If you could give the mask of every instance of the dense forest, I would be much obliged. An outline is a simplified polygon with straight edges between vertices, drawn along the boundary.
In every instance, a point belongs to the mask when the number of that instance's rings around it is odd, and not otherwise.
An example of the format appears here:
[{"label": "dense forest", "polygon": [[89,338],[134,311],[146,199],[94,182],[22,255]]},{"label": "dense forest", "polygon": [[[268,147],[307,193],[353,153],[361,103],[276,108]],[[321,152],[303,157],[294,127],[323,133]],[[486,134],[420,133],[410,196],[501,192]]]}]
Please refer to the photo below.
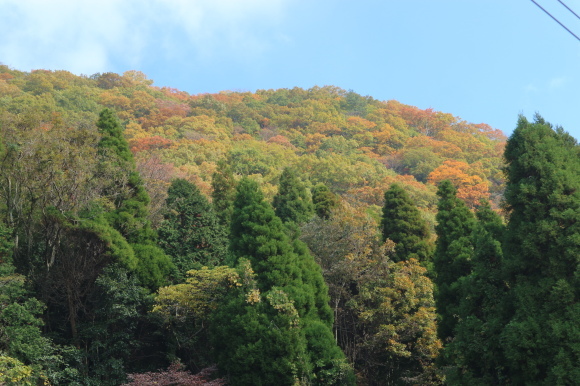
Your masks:
[{"label": "dense forest", "polygon": [[174,89],[156,87],[144,74],[135,71],[77,76],[65,71],[19,71],[0,65],[0,383],[23,385],[286,385],[509,384],[568,385],[580,380],[580,147],[572,137],[537,116],[531,121],[521,116],[510,139],[487,125],[468,123],[450,114],[362,96],[333,86],[193,95]]}]

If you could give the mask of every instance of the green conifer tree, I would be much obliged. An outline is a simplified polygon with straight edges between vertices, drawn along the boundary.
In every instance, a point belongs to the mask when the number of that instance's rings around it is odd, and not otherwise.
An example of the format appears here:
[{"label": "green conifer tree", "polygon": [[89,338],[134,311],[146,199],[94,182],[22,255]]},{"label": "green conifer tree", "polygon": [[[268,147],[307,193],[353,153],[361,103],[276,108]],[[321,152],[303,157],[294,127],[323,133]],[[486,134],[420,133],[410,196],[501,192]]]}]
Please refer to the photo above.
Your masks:
[{"label": "green conifer tree", "polygon": [[383,240],[389,239],[396,243],[395,252],[393,258],[393,262],[406,261],[411,258],[415,258],[425,266],[429,268],[432,251],[432,247],[429,241],[430,236],[428,228],[419,211],[404,189],[400,186],[396,184],[392,184],[390,188],[385,194],[385,200],[383,208],[383,214],[381,225]]},{"label": "green conifer tree", "polygon": [[236,182],[231,168],[224,159],[217,162],[217,169],[212,176],[212,204],[215,210],[215,212],[221,224],[225,226],[229,229],[231,219],[233,212],[233,204],[236,193]]},{"label": "green conifer tree", "polygon": [[314,206],[314,210],[317,216],[324,219],[328,219],[333,209],[338,206],[338,199],[335,194],[330,191],[327,186],[322,183],[319,183],[313,188],[312,193],[312,201]]},{"label": "green conifer tree", "polygon": [[504,249],[504,258],[506,269],[506,278],[510,287],[511,315],[502,335],[511,384],[576,384],[580,378],[580,247],[580,148],[575,140],[560,128],[555,130],[538,115],[533,123],[520,116],[516,129],[508,140],[505,152],[507,179],[505,197],[509,218]]},{"label": "green conifer tree", "polygon": [[456,196],[456,189],[449,180],[444,180],[439,186],[437,194],[439,198],[436,229],[437,239],[433,261],[435,273],[435,282],[437,286],[436,300],[438,311],[441,317],[438,327],[439,336],[445,343],[453,334],[453,330],[456,324],[459,304],[459,279],[471,273],[471,261],[473,254],[472,234],[475,224],[475,218],[464,202]]},{"label": "green conifer tree", "polygon": [[328,293],[319,268],[303,243],[296,241],[292,242],[285,233],[285,227],[264,198],[256,182],[246,178],[239,183],[234,208],[231,232],[231,249],[240,262],[248,261],[255,272],[257,298],[242,294],[232,298],[216,314],[214,338],[219,365],[228,373],[233,384],[273,384],[288,385],[300,382],[319,384],[346,384],[352,381],[352,374],[345,362],[344,356],[336,344],[332,334],[332,313],[328,303]]},{"label": "green conifer tree", "polygon": [[273,202],[273,206],[275,210],[275,214],[284,222],[292,222],[298,225],[307,221],[312,217],[314,210],[311,198],[305,186],[290,168],[285,168],[280,177],[278,193],[274,197]]},{"label": "green conifer tree", "polygon": [[488,202],[484,200],[476,213],[478,221],[472,236],[474,248],[472,263],[472,271],[469,275],[459,279],[460,302],[458,309],[459,321],[455,327],[454,338],[445,349],[445,354],[451,370],[447,375],[448,384],[476,384],[485,385],[506,383],[505,362],[500,342],[500,335],[505,323],[505,312],[507,287],[503,278],[502,266],[503,258],[501,241],[505,234],[505,226],[500,216],[492,210]]},{"label": "green conifer tree", "polygon": [[219,222],[211,205],[199,189],[194,184],[182,179],[175,179],[169,188],[163,222],[158,230],[159,243],[165,252],[170,256],[178,271],[180,278],[185,277],[185,273],[192,269],[198,269],[202,266],[215,266],[224,263],[228,247],[227,231]]},{"label": "green conifer tree", "polygon": [[127,142],[123,136],[123,129],[113,111],[109,109],[103,109],[100,114],[97,126],[102,136],[98,144],[99,152],[102,158],[101,167],[116,170],[118,175],[118,181],[114,181],[107,191],[112,197],[114,208],[105,215],[112,226],[125,237],[135,252],[138,260],[136,272],[142,284],[152,290],[163,284],[172,267],[170,259],[156,244],[156,235],[147,217],[148,213],[149,196],[146,191],[142,180],[136,169],[135,163]]}]

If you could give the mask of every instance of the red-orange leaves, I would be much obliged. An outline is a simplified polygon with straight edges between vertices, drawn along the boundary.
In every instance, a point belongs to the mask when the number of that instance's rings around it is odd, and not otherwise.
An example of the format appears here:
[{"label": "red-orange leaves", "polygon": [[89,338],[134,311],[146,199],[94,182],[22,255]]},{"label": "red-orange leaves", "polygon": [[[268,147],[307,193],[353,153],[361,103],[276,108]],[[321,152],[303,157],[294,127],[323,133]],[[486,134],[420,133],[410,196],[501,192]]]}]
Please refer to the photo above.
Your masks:
[{"label": "red-orange leaves", "polygon": [[268,140],[267,142],[270,143],[276,143],[283,146],[287,147],[294,148],[294,147],[288,138],[282,135],[276,135]]},{"label": "red-orange leaves", "polygon": [[442,180],[450,180],[457,189],[457,196],[466,202],[470,208],[474,208],[479,202],[480,198],[487,198],[489,194],[488,182],[483,180],[480,176],[478,176],[470,165],[465,162],[453,160],[448,160],[431,172],[428,177],[428,182],[437,186]]},{"label": "red-orange leaves", "polygon": [[166,149],[173,145],[173,141],[159,136],[152,136],[143,138],[133,139],[129,142],[132,153],[137,153],[141,151],[155,150]]}]

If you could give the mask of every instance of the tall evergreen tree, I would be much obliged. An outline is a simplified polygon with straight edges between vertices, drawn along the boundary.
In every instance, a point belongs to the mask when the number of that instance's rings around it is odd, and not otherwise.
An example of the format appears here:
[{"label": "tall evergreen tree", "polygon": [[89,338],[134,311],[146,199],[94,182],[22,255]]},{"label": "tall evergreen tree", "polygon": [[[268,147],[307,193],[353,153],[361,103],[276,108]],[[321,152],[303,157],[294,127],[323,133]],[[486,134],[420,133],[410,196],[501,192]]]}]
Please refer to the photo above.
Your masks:
[{"label": "tall evergreen tree", "polygon": [[163,222],[158,230],[159,238],[159,243],[166,253],[171,256],[182,279],[186,272],[192,269],[198,269],[202,266],[215,266],[223,263],[227,254],[228,242],[226,229],[219,222],[211,205],[195,185],[183,179],[175,179],[169,188]]},{"label": "tall evergreen tree", "polygon": [[396,184],[392,184],[390,188],[385,194],[385,200],[383,208],[383,214],[381,225],[383,240],[389,239],[396,243],[393,259],[394,262],[405,261],[414,258],[429,268],[432,250],[432,246],[429,242],[430,234],[426,223],[421,216],[421,214],[404,189],[400,186]]},{"label": "tall evergreen tree", "polygon": [[229,228],[231,219],[233,212],[233,204],[236,193],[236,182],[231,168],[224,159],[217,162],[217,169],[212,176],[212,204],[215,210],[217,216],[221,224]]},{"label": "tall evergreen tree", "polygon": [[471,261],[473,254],[472,234],[475,224],[475,218],[464,202],[456,196],[456,189],[449,180],[445,180],[439,186],[437,194],[439,198],[436,229],[437,235],[436,247],[433,261],[437,287],[436,300],[438,311],[441,317],[438,328],[439,336],[444,342],[452,337],[454,328],[457,322],[457,316],[460,298],[459,289],[460,285],[459,280],[471,272]]},{"label": "tall evergreen tree", "polygon": [[337,197],[329,190],[327,186],[322,183],[319,183],[313,188],[312,193],[312,200],[315,212],[318,217],[325,219],[329,219],[332,209],[337,207],[339,202]]},{"label": "tall evergreen tree", "polygon": [[256,288],[254,292],[233,297],[217,313],[214,325],[214,340],[219,364],[228,374],[232,383],[260,385],[273,384],[288,385],[300,382],[319,384],[345,384],[352,380],[352,375],[332,335],[332,313],[328,303],[328,293],[319,267],[301,242],[288,240],[284,226],[269,204],[265,202],[257,183],[247,178],[240,182],[235,202],[231,233],[231,249],[240,263],[248,261],[255,272]]},{"label": "tall evergreen tree", "polygon": [[505,152],[507,182],[505,196],[509,218],[504,249],[504,259],[506,267],[506,278],[509,284],[513,311],[501,337],[505,350],[511,384],[576,384],[580,378],[580,255],[580,148],[575,140],[560,128],[554,130],[541,116],[536,116],[533,123],[521,116],[516,128],[508,141]]},{"label": "tall evergreen tree", "polygon": [[505,234],[505,226],[499,215],[493,211],[487,201],[483,201],[476,214],[478,221],[473,236],[474,252],[472,262],[472,272],[467,276],[459,279],[460,302],[458,309],[458,321],[454,333],[454,338],[445,349],[445,355],[452,371],[447,374],[448,384],[478,384],[485,385],[506,383],[505,362],[500,342],[500,334],[506,322],[505,317],[506,296],[508,288],[503,280],[502,269],[503,257],[501,241]]},{"label": "tall evergreen tree", "polygon": [[138,259],[136,272],[142,284],[147,287],[154,289],[161,285],[171,270],[172,265],[169,258],[156,244],[156,235],[148,219],[148,210],[149,198],[141,178],[136,170],[135,163],[127,142],[123,136],[123,129],[113,111],[109,109],[103,109],[100,114],[97,126],[102,136],[98,146],[102,158],[101,168],[117,170],[117,180],[112,182],[108,192],[113,202],[114,208],[106,214],[109,222],[128,240]]},{"label": "tall evergreen tree", "polygon": [[140,243],[149,241],[155,236],[147,218],[148,211],[149,197],[144,187],[142,179],[136,170],[135,162],[126,140],[123,135],[123,129],[114,112],[109,109],[103,109],[100,114],[97,126],[102,136],[98,144],[99,153],[101,157],[100,167],[104,169],[115,170],[114,180],[110,182],[111,186],[105,191],[113,202],[115,208],[106,215],[114,227],[121,232],[129,243]]},{"label": "tall evergreen tree", "polygon": [[298,225],[307,221],[312,217],[314,210],[311,198],[305,186],[290,168],[285,168],[280,177],[278,192],[274,197],[273,202],[273,206],[275,210],[275,214],[284,222],[292,222]]}]

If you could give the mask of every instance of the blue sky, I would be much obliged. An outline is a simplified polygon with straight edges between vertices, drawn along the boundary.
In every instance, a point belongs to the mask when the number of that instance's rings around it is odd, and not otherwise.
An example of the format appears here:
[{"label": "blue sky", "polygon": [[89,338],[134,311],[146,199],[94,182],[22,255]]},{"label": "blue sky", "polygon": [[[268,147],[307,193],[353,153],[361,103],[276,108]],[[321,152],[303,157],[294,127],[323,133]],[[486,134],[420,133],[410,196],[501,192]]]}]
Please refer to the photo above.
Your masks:
[{"label": "blue sky", "polygon": [[[520,113],[531,118],[536,111],[580,140],[580,43],[529,0],[252,0],[50,0],[0,0],[0,62],[18,70],[51,69],[89,75],[98,72],[142,71],[159,86],[173,87],[194,94],[208,92],[287,88],[333,85],[381,100],[395,99],[403,103],[450,113],[470,122],[487,123],[510,134]],[[536,0],[571,29],[580,37],[580,21],[555,0]],[[563,0],[566,4],[580,14],[580,0]]]}]

